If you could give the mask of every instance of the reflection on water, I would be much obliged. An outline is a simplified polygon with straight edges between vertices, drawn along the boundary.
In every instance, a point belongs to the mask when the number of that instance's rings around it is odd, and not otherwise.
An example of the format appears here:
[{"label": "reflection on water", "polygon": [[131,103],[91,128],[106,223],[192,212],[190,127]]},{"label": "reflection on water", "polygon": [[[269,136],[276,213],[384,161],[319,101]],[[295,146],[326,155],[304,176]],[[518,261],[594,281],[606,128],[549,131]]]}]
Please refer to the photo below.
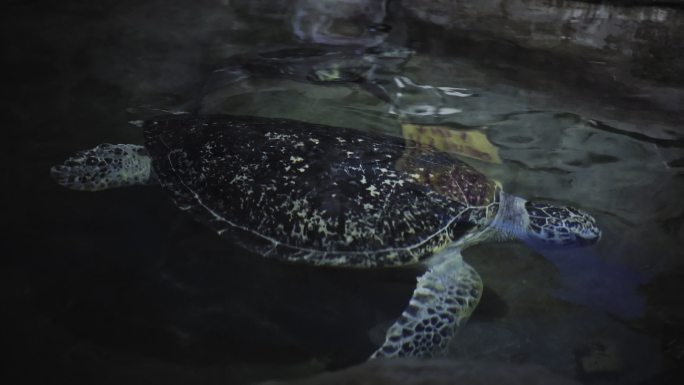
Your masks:
[{"label": "reflection on water", "polygon": [[417,84],[409,78],[405,76],[398,76],[393,78],[393,83],[396,87],[396,91],[393,92],[394,96],[390,113],[398,115],[411,120],[421,117],[434,120],[441,119],[449,115],[458,114],[462,112],[458,105],[449,100],[449,97],[470,97],[474,94],[465,88],[449,87],[440,87],[423,84]]},{"label": "reflection on water", "polygon": [[205,83],[201,112],[212,112],[217,107],[213,104],[222,102],[229,93],[233,95],[258,92],[260,87],[254,87],[249,84],[249,80],[280,80],[287,79],[311,84],[356,86],[383,101],[387,103],[388,113],[398,115],[402,120],[414,122],[443,122],[451,115],[462,113],[458,99],[475,96],[473,92],[465,88],[446,86],[434,86],[427,84],[418,84],[408,77],[402,74],[403,67],[415,52],[410,48],[385,44],[368,47],[354,45],[340,46],[306,44],[271,51],[243,54],[228,58],[226,66],[213,72]]},{"label": "reflection on water", "polygon": [[459,155],[465,157],[473,158],[481,161],[495,163],[501,163],[497,148],[488,140],[485,129],[467,129],[463,128],[457,129],[447,126],[418,125],[406,123],[402,125],[402,136],[407,140],[434,148],[440,151]]},{"label": "reflection on water", "polygon": [[[413,55],[413,50],[399,46],[385,45],[369,47],[355,45],[349,46],[314,45],[308,44],[271,51],[243,54],[227,58],[223,68],[214,71],[205,84],[203,97],[212,92],[226,92],[229,85],[237,88],[250,78],[263,79],[287,79],[302,82],[333,85],[342,84],[357,85],[384,101],[390,101],[391,96],[383,86],[392,76],[400,71],[402,66]],[[249,85],[244,85],[245,92],[251,92]],[[209,107],[204,103],[204,111]]]},{"label": "reflection on water", "polygon": [[[620,363],[612,378],[598,379],[599,383],[640,383],[682,365],[682,245],[684,238],[682,135],[665,119],[609,101],[585,97],[561,87],[563,74],[541,75],[515,63],[482,64],[478,57],[446,56],[420,47],[385,44],[376,49],[371,24],[383,22],[372,16],[362,22],[369,38],[332,48],[357,32],[330,25],[326,31],[297,18],[306,44],[290,41],[258,46],[251,43],[257,36],[228,42],[225,31],[217,37],[203,29],[203,42],[215,42],[205,57],[194,40],[180,49],[143,40],[137,34],[160,33],[137,14],[108,22],[107,27],[135,24],[122,35],[134,43],[110,46],[101,43],[117,37],[80,41],[77,47],[41,51],[30,56],[42,70],[22,80],[31,88],[14,101],[18,147],[32,154],[21,172],[10,170],[17,192],[31,203],[8,208],[12,223],[29,228],[16,251],[19,273],[7,278],[8,294],[28,304],[9,316],[17,317],[17,346],[28,346],[25,359],[35,365],[34,351],[56,352],[45,360],[58,369],[92,367],[91,379],[104,372],[125,383],[147,369],[150,377],[178,380],[233,378],[256,380],[282,376],[298,376],[362,361],[375,347],[367,333],[389,323],[401,312],[415,284],[415,271],[347,271],[275,264],[225,244],[177,211],[157,188],[134,188],[89,195],[63,191],[46,178],[50,166],[76,150],[104,142],[140,142],[139,128],[124,125],[167,110],[281,117],[375,131],[432,144],[464,156],[463,160],[496,179],[513,195],[582,207],[596,216],[604,235],[597,247],[565,251],[533,250],[519,244],[486,244],[466,251],[464,257],[479,271],[487,288],[478,311],[460,334],[450,356],[457,359],[539,364],[568,377],[577,376],[577,363],[591,346],[608,346]],[[259,26],[226,23],[218,23],[256,32]]]}]

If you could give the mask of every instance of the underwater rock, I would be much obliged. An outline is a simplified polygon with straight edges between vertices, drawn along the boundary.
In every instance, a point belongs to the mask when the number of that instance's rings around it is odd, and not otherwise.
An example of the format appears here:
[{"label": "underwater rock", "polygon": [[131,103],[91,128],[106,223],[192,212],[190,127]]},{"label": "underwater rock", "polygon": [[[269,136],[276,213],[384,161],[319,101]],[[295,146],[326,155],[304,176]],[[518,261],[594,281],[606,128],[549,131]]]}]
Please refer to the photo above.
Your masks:
[{"label": "underwater rock", "polygon": [[391,359],[370,361],[357,366],[340,371],[320,374],[308,379],[279,382],[265,382],[260,385],[316,385],[320,384],[331,385],[382,385],[386,384],[399,385],[416,385],[421,384],[444,385],[458,384],[481,385],[489,384],[512,385],[522,384],[529,385],[572,385],[578,382],[561,377],[540,366],[499,363],[473,362],[459,362],[445,359],[431,360],[407,359]]},{"label": "underwater rock", "polygon": [[504,39],[524,48],[542,50],[584,58],[589,62],[629,62],[634,75],[651,80],[684,83],[684,58],[678,53],[684,51],[684,12],[681,8],[630,2],[602,3],[565,0],[548,1],[540,0],[468,1],[457,0],[403,0],[402,5],[407,14],[424,22],[446,28],[453,35],[466,36],[473,39]]},{"label": "underwater rock", "polygon": [[583,378],[590,378],[602,376],[614,376],[621,373],[624,366],[617,346],[613,343],[609,341],[595,341],[575,350],[575,358],[577,363],[578,375]]},{"label": "underwater rock", "polygon": [[386,15],[386,0],[297,0],[291,20],[292,30],[300,40],[309,42],[338,45],[355,44],[361,44],[370,46],[379,44],[383,39],[385,28],[379,27]]},{"label": "underwater rock", "polygon": [[238,13],[253,18],[260,18],[278,20],[286,20],[289,25],[289,29],[298,40],[303,42],[336,45],[350,45],[358,44],[368,46],[376,45],[382,42],[390,28],[382,23],[386,16],[386,0],[300,0],[294,1],[230,0],[229,4]]}]

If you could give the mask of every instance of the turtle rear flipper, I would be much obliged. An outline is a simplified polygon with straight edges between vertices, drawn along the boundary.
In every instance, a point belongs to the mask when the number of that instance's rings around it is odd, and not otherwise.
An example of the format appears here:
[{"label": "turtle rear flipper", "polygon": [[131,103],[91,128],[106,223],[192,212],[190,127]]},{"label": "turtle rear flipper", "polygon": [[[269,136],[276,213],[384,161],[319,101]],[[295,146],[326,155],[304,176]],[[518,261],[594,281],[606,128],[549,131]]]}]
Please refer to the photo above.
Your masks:
[{"label": "turtle rear flipper", "polygon": [[370,358],[395,357],[429,357],[446,353],[449,343],[456,333],[458,328],[463,326],[478,303],[482,292],[482,281],[473,267],[464,262],[458,251],[450,253],[438,263],[430,267],[418,280],[418,284],[408,306],[394,324],[388,329],[384,344]]},{"label": "turtle rear flipper", "polygon": [[101,144],[92,149],[79,152],[60,165],[53,166],[51,170],[51,176],[59,184],[70,189],[86,191],[97,191],[111,188],[152,183],[151,159],[148,155],[146,149],[142,146],[130,144]]}]

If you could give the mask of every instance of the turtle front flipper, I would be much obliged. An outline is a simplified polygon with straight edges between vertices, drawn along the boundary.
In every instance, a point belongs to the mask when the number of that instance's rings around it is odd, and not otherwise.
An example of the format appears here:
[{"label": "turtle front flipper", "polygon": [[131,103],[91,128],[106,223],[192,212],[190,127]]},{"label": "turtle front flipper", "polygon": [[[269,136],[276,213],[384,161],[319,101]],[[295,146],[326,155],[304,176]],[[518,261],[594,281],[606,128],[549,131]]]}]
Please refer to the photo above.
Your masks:
[{"label": "turtle front flipper", "polygon": [[151,164],[151,159],[143,146],[128,144],[101,144],[92,149],[79,152],[60,165],[53,166],[51,170],[51,176],[59,184],[70,189],[88,191],[97,191],[111,188],[152,183],[154,179]]},{"label": "turtle front flipper", "polygon": [[480,277],[474,269],[463,260],[459,252],[456,252],[431,267],[418,279],[418,283],[408,306],[387,332],[384,344],[374,352],[371,358],[392,357],[430,357],[446,353],[449,343],[456,333],[458,328],[464,324],[480,300],[483,285]]}]

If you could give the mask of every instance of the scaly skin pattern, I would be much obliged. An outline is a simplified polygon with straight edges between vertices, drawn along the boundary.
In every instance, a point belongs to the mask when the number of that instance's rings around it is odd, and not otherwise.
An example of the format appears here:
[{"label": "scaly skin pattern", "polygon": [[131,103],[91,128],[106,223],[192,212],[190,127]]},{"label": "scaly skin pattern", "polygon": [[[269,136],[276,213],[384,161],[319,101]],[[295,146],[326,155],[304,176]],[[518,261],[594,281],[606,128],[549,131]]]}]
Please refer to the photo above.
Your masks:
[{"label": "scaly skin pattern", "polygon": [[402,357],[431,357],[445,353],[458,328],[464,324],[480,300],[483,286],[480,277],[472,267],[463,261],[457,250],[448,259],[432,267],[418,279],[418,283],[408,306],[387,332],[385,342],[370,358]]},{"label": "scaly skin pattern", "polygon": [[97,146],[93,149],[82,151],[70,158],[60,165],[54,166],[51,170],[51,176],[61,185],[71,189],[86,191],[98,191],[106,189],[151,183],[151,160],[143,146],[128,144],[109,144],[105,143]]},{"label": "scaly skin pattern", "polygon": [[578,209],[568,206],[558,206],[543,202],[525,202],[525,210],[528,215],[529,222],[525,232],[530,239],[547,244],[557,246],[578,246],[594,244],[601,238],[601,232],[592,216]]}]

